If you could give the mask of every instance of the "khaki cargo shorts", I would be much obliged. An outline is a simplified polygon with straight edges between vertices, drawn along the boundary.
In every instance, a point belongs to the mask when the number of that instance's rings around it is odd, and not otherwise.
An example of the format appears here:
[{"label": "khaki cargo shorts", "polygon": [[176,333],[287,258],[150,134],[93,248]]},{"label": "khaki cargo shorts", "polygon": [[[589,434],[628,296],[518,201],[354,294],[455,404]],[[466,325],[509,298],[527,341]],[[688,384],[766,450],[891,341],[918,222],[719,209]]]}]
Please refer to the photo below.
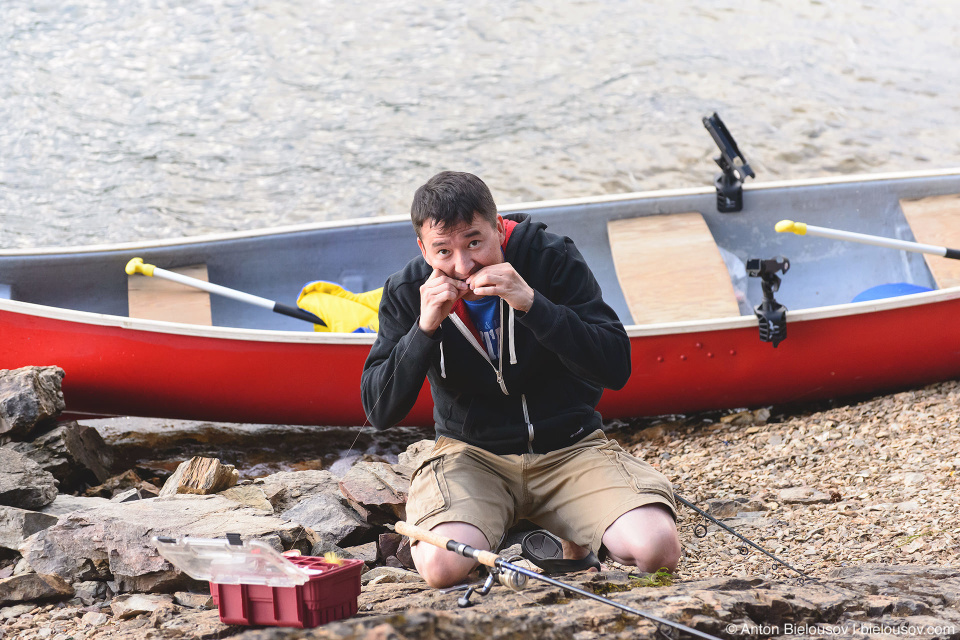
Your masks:
[{"label": "khaki cargo shorts", "polygon": [[599,553],[604,532],[620,516],[637,507],[653,504],[663,505],[677,518],[671,483],[649,464],[626,453],[617,442],[606,438],[602,431],[598,430],[574,445],[545,454],[496,455],[485,450],[447,437],[439,438],[432,453],[414,473],[407,505],[407,521],[427,529],[446,522],[466,522],[481,530],[493,550],[497,549],[507,529],[523,518],[566,539]]}]

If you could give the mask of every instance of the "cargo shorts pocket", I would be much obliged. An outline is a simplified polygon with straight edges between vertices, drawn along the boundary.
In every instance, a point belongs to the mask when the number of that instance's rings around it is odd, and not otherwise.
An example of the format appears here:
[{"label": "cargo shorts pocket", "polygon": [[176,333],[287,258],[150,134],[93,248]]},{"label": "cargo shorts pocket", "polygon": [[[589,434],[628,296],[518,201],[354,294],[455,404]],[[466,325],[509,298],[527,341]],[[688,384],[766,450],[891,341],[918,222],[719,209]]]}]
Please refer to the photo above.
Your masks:
[{"label": "cargo shorts pocket", "polygon": [[430,458],[424,461],[412,475],[410,490],[406,509],[408,521],[417,525],[427,518],[448,508],[449,504],[449,493],[443,475],[443,466],[444,454]]},{"label": "cargo shorts pocket", "polygon": [[672,486],[665,476],[648,463],[625,452],[617,442],[611,440],[601,446],[601,450],[617,468],[623,478],[625,484],[633,489],[637,493],[644,494],[655,493],[667,498],[672,504]]}]

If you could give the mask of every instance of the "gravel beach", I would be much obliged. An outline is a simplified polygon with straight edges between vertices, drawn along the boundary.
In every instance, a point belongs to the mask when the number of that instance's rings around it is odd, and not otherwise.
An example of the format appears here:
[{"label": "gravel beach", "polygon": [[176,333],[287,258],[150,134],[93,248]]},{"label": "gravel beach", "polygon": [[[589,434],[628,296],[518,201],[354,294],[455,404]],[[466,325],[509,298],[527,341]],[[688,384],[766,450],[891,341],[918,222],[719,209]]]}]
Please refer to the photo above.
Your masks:
[{"label": "gravel beach", "polygon": [[[793,566],[813,576],[826,577],[833,568],[870,563],[957,566],[960,547],[960,383],[953,381],[831,408],[769,416],[768,409],[716,416],[635,422],[614,434],[628,449],[660,468],[673,482],[677,492]],[[681,506],[680,523],[684,555],[679,568],[681,579],[758,575],[787,578],[798,577],[759,552],[739,553],[740,541],[711,524],[706,537],[697,538],[693,528],[703,520],[694,512]]]},{"label": "gravel beach", "polygon": [[[678,493],[791,565],[815,578],[828,578],[838,569],[869,565],[932,567],[957,567],[960,536],[960,418],[956,410],[960,392],[960,382],[947,382],[920,389],[829,407],[781,410],[777,408],[636,420],[608,425],[610,434],[630,450],[655,465],[672,480]],[[129,617],[121,598],[100,600],[88,606],[74,601],[0,608],[0,639],[132,638],[155,632],[156,637],[227,637],[245,633],[243,628],[221,625],[209,602],[180,605],[173,596],[151,596],[154,609]],[[681,506],[679,525],[684,550],[675,585],[719,578],[761,578],[768,583],[796,584],[797,575],[756,550],[740,553],[741,542],[711,523],[701,538],[694,531],[705,520]],[[420,595],[416,606],[429,609],[437,593],[421,584],[410,587]],[[375,607],[381,598],[371,584],[360,597],[361,607]],[[335,626],[318,633],[317,637],[340,637]],[[287,637],[279,629],[263,637]]]}]

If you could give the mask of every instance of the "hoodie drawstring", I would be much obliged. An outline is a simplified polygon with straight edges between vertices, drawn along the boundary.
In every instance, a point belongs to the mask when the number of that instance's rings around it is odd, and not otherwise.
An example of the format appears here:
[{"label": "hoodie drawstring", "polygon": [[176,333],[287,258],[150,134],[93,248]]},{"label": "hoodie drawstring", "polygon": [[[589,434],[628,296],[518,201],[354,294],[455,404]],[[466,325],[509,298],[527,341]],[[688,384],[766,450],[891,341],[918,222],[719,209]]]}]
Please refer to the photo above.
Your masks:
[{"label": "hoodie drawstring", "polygon": [[517,360],[514,336],[515,312],[513,307],[509,307],[508,318],[509,347],[510,359],[510,364],[513,365],[517,364]]}]

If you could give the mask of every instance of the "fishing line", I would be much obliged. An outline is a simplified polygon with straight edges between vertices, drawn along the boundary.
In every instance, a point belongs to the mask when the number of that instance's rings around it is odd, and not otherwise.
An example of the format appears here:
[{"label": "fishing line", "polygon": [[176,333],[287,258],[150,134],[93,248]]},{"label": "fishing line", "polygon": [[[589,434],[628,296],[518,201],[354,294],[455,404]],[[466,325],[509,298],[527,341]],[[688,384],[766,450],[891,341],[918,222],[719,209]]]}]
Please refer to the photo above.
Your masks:
[{"label": "fishing line", "polygon": [[[385,383],[373,406],[370,411],[371,414],[378,405],[390,382],[394,377],[406,353],[410,346],[411,340],[401,354],[396,363],[393,371]],[[370,422],[369,416],[365,411],[366,419],[363,425],[362,425],[350,447],[344,456],[349,456],[352,452],[363,430]],[[465,282],[465,280],[460,280],[461,282]]]},{"label": "fishing line", "polygon": [[[374,404],[370,411],[370,414],[375,410],[387,388],[394,377],[412,341],[410,340],[398,359],[392,372],[385,383]],[[362,425],[348,451],[346,452],[345,457],[351,454],[364,428],[370,424],[369,414],[366,414],[366,419],[363,425]]]}]

